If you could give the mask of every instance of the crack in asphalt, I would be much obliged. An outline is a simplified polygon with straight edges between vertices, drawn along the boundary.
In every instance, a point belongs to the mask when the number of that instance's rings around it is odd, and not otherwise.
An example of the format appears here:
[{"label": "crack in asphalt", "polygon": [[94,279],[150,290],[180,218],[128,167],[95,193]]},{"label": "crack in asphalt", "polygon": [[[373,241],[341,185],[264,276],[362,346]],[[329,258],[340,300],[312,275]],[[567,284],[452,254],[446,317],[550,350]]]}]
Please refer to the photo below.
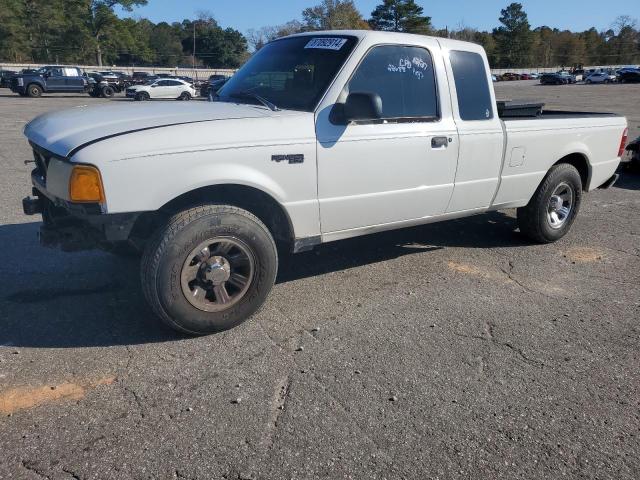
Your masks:
[{"label": "crack in asphalt", "polygon": [[39,476],[39,477],[51,480],[50,476],[44,473],[37,468],[35,467],[34,462],[27,460],[21,460],[21,464],[23,468]]},{"label": "crack in asphalt", "polygon": [[520,280],[514,277],[513,272],[515,267],[512,261],[510,259],[508,262],[509,267],[508,271],[501,267],[500,270],[506,275],[509,280],[513,282],[519,286],[525,291],[529,293],[541,295],[547,298],[553,299],[553,297],[543,292],[533,289],[524,283]]},{"label": "crack in asphalt", "polygon": [[73,471],[65,467],[63,467],[62,470],[63,472],[68,474],[69,475],[75,480],[82,480],[82,478],[77,474]]},{"label": "crack in asphalt", "polygon": [[513,352],[527,364],[541,368],[547,367],[547,364],[541,361],[530,358],[526,355],[521,348],[515,346],[509,342],[500,341],[493,336],[468,335],[456,332],[453,332],[456,336],[469,339],[473,339],[494,344],[501,347],[507,348]]},{"label": "crack in asphalt", "polygon": [[281,424],[280,421],[280,417],[284,412],[291,389],[291,384],[290,375],[287,375],[278,382],[270,405],[271,409],[268,417],[267,428],[263,437],[262,443],[267,455],[273,448],[278,430]]}]

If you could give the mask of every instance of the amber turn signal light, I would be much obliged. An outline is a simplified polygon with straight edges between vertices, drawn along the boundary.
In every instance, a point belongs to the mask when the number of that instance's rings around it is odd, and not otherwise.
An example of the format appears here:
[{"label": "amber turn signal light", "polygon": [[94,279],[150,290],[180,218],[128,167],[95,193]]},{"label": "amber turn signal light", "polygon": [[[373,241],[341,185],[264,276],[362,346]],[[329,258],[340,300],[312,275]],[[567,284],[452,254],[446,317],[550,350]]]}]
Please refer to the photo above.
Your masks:
[{"label": "amber turn signal light", "polygon": [[69,188],[70,199],[72,202],[91,203],[105,203],[105,196],[100,173],[98,169],[92,166],[78,165],[73,168],[70,179]]}]

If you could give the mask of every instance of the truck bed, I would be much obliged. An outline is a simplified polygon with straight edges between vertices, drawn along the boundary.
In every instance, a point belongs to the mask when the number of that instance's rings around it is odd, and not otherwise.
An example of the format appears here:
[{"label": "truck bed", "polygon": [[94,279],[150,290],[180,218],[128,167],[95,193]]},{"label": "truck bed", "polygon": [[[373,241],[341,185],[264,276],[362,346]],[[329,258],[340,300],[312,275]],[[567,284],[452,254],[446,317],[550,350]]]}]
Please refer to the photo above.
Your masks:
[{"label": "truck bed", "polygon": [[583,175],[585,183],[585,190],[589,191],[597,188],[607,181],[614,173],[619,163],[618,152],[622,136],[626,126],[625,118],[616,114],[606,113],[548,110],[537,116],[527,116],[502,119],[506,140],[503,166],[499,190],[494,203],[494,208],[519,207],[527,204],[531,196],[553,164],[564,158],[571,157],[572,161],[585,163]]}]

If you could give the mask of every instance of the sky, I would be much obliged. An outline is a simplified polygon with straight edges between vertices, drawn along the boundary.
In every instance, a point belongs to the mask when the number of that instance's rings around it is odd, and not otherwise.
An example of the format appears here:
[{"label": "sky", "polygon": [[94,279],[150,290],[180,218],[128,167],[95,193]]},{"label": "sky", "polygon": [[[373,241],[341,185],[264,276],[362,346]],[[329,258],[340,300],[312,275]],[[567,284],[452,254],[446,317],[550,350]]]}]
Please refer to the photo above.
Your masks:
[{"label": "sky", "polygon": [[[300,18],[303,9],[318,4],[321,0],[149,0],[147,6],[134,9],[131,13],[119,11],[120,16],[145,17],[156,23],[163,21],[170,22],[196,17],[198,12],[205,11],[212,13],[222,27],[232,27],[244,33],[249,29],[269,25],[278,25],[295,18]],[[520,0],[529,16],[533,28],[543,25],[576,31],[582,31],[594,26],[599,30],[608,29],[618,15],[628,15],[640,19],[639,0]],[[424,7],[426,15],[431,16],[433,25],[437,28],[457,28],[461,25],[472,27],[482,30],[490,30],[497,25],[500,12],[512,0],[417,0],[417,3]],[[356,5],[365,18],[369,18],[370,13],[381,0],[355,0]]]}]

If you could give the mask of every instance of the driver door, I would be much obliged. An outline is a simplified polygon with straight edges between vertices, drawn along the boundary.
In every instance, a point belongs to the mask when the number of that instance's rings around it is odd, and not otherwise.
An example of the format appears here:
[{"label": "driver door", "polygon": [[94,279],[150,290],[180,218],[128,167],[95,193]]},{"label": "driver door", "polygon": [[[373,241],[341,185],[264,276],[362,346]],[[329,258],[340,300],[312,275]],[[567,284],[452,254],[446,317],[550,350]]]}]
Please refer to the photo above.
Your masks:
[{"label": "driver door", "polygon": [[319,113],[317,121],[318,155],[318,186],[322,233],[334,239],[343,238],[365,231],[379,230],[437,215],[444,213],[453,190],[458,154],[457,130],[448,106],[445,115],[441,106],[447,101],[438,94],[449,90],[437,85],[438,77],[445,77],[434,73],[441,63],[436,61],[439,50],[435,41],[423,39],[424,47],[397,45],[381,45],[371,48],[344,87],[338,102],[343,102],[349,93],[366,93],[378,95],[382,102],[383,119],[366,122],[353,122],[342,125],[333,121],[327,107]]}]

